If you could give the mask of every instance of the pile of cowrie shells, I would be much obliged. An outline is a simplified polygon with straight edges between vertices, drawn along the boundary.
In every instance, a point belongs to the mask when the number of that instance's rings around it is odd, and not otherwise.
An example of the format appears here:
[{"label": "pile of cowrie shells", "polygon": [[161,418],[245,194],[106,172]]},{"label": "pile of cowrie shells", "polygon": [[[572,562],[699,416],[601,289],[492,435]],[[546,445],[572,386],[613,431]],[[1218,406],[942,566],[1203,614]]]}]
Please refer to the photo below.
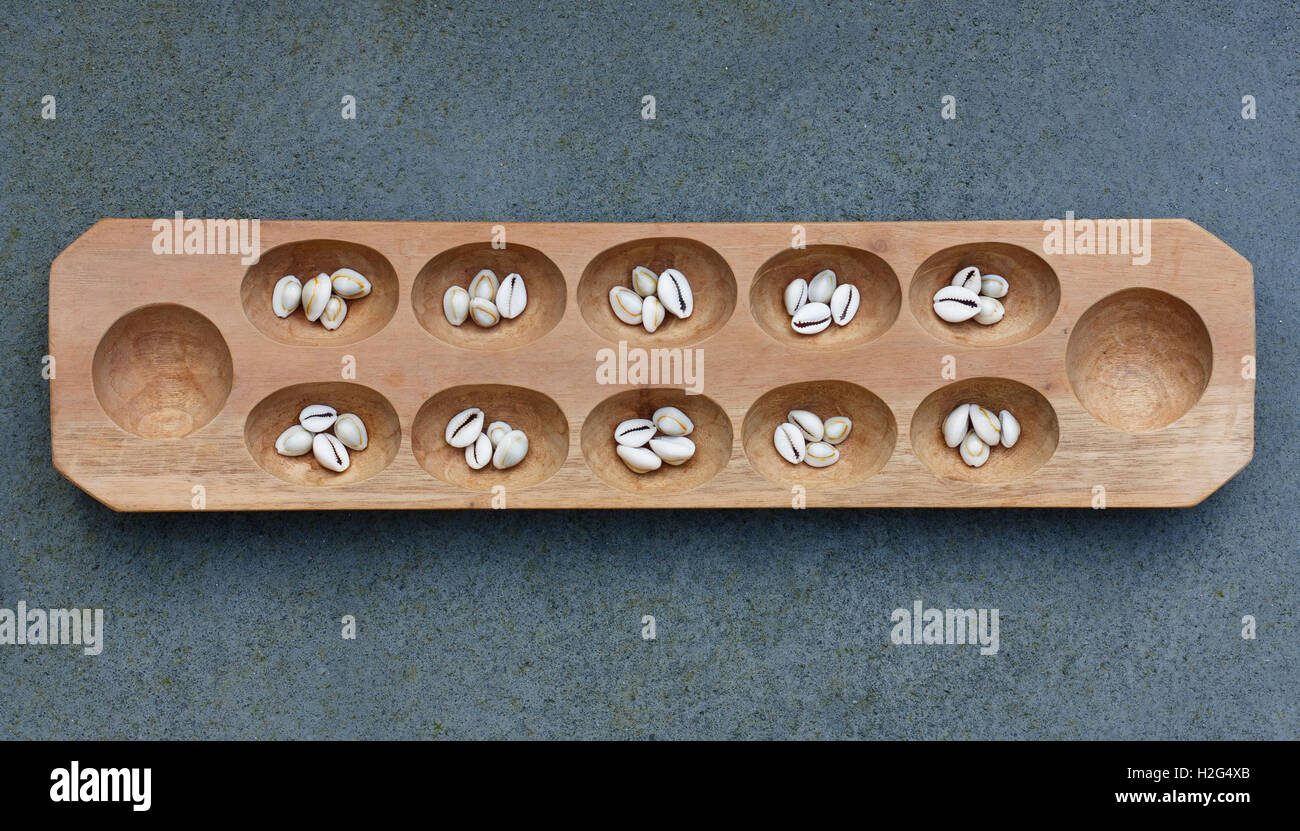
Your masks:
[{"label": "pile of cowrie shells", "polygon": [[819,468],[835,464],[841,456],[837,446],[847,439],[852,429],[852,420],[844,416],[836,416],[823,420],[811,411],[798,409],[789,412],[785,423],[779,424],[774,433],[774,445],[779,455],[788,462],[796,465],[802,463]]},{"label": "pile of cowrie shells", "polygon": [[787,285],[784,294],[784,302],[787,313],[791,315],[791,326],[795,332],[807,335],[817,334],[829,328],[833,321],[838,327],[848,325],[857,313],[861,300],[859,288],[851,284],[837,284],[837,275],[833,270],[827,269],[819,272],[809,280],[798,278]]},{"label": "pile of cowrie shells", "polygon": [[445,430],[445,442],[453,448],[464,448],[466,464],[473,470],[484,469],[489,463],[496,469],[503,470],[519,464],[527,455],[529,448],[528,438],[523,431],[514,429],[502,420],[487,424],[485,412],[479,408],[468,408],[458,413],[449,420]]},{"label": "pile of cowrie shells", "polygon": [[360,299],[371,293],[372,284],[365,276],[350,268],[339,268],[331,274],[322,272],[304,284],[294,275],[286,275],[279,280],[273,290],[272,307],[277,318],[287,318],[301,305],[308,321],[319,321],[326,330],[336,330],[341,326],[348,312],[348,302]]},{"label": "pile of cowrie shells", "polygon": [[958,271],[948,286],[939,290],[933,297],[934,310],[940,318],[950,323],[959,323],[971,319],[983,325],[994,325],[1003,319],[1005,310],[1000,299],[1008,295],[1009,283],[1004,277],[994,274],[982,274],[977,266],[969,266]]},{"label": "pile of cowrie shells", "polygon": [[458,327],[468,318],[481,328],[491,328],[504,319],[512,320],[520,316],[527,306],[527,291],[522,277],[517,273],[509,273],[503,281],[490,269],[483,269],[478,272],[467,288],[455,285],[447,289],[443,297],[443,309],[448,322]]},{"label": "pile of cowrie shells", "polygon": [[339,414],[334,408],[320,404],[306,406],[299,414],[298,424],[289,428],[278,437],[275,443],[276,453],[289,457],[303,456],[310,451],[320,465],[329,471],[340,472],[347,470],[351,462],[349,450],[364,451],[368,445],[368,434],[364,423],[357,415],[350,413]]},{"label": "pile of cowrie shells", "polygon": [[616,317],[628,325],[641,325],[649,333],[653,333],[662,325],[668,313],[680,319],[689,318],[693,312],[694,301],[692,288],[682,272],[674,268],[668,268],[659,274],[644,266],[637,266],[631,272],[631,287],[615,286],[609,293],[610,305]]},{"label": "pile of cowrie shells", "polygon": [[659,469],[664,464],[681,465],[693,457],[696,447],[694,441],[687,437],[693,432],[694,424],[684,412],[675,407],[668,406],[655,410],[650,419],[636,418],[623,421],[613,430],[617,454],[631,471],[638,474],[648,473]]},{"label": "pile of cowrie shells", "polygon": [[1007,449],[1013,447],[1019,439],[1021,430],[1019,423],[1009,411],[1004,409],[996,416],[992,411],[977,404],[962,404],[952,411],[943,422],[942,429],[945,442],[949,448],[958,448],[962,459],[969,466],[979,468],[990,458],[992,448],[1000,444]]}]

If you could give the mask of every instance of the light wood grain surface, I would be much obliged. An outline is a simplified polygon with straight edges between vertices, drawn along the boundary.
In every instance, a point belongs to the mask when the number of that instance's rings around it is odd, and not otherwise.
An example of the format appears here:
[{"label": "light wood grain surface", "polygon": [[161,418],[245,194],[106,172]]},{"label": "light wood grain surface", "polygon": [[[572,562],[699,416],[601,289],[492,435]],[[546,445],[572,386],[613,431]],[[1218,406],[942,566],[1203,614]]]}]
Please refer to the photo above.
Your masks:
[{"label": "light wood grain surface", "polygon": [[[486,261],[506,262],[491,246],[491,223],[261,222],[262,264],[244,267],[236,255],[154,255],[151,219],[109,219],[97,223],[52,263],[49,292],[52,454],[55,467],[80,487],[117,511],[190,510],[198,486],[209,510],[489,508],[498,483],[510,508],[790,507],[797,485],[809,506],[1090,506],[1101,487],[1108,507],[1190,505],[1201,501],[1248,463],[1253,451],[1254,380],[1243,376],[1243,359],[1256,353],[1251,264],[1211,234],[1186,220],[1152,220],[1151,262],[1135,266],[1130,255],[1048,255],[1042,221],[805,224],[807,240],[864,287],[857,332],[799,341],[773,334],[772,298],[790,271],[814,267],[806,253],[793,254],[788,224],[507,224],[507,250],[518,244],[536,306],[491,332],[447,331],[428,307],[447,277],[439,263],[466,274],[478,245]],[[601,350],[661,346],[641,328],[625,327],[595,298],[639,252],[665,263],[695,268],[697,322],[668,320],[661,345],[691,350],[702,380],[699,409],[709,427],[701,436],[701,475],[674,474],[634,488],[611,464],[613,446],[582,450],[587,418],[609,419],[654,395],[597,406],[638,386],[600,383]],[[380,439],[355,474],[334,478],[265,457],[270,424],[314,385],[375,412]],[[820,380],[841,381],[811,396],[821,408],[861,409],[862,438],[844,449],[861,455],[841,468],[780,470],[771,443],[753,439],[775,429],[775,389]],[[503,409],[538,426],[540,452],[517,471],[452,471],[442,450],[439,414],[477,384]],[[976,477],[932,456],[939,424],[925,414],[961,391],[934,394],[953,383],[1022,403],[1025,451],[992,458]],[[357,302],[336,337],[267,316],[273,275],[349,265],[368,250],[378,255],[376,293]],[[939,328],[925,302],[931,284],[957,263],[1006,270],[1008,319],[988,330]],[[355,380],[340,374],[353,361]],[[680,398],[689,415],[694,395]],[[463,341],[484,334],[482,347]]]}]

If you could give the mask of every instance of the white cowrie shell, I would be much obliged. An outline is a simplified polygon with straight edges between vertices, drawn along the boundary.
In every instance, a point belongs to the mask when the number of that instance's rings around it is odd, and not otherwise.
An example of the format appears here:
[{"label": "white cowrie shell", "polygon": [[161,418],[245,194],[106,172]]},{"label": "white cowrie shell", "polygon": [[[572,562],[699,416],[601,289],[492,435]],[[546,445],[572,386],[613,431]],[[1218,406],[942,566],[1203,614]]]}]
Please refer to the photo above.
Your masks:
[{"label": "white cowrie shell", "polygon": [[792,317],[792,329],[801,334],[816,334],[828,328],[832,321],[831,309],[827,304],[819,302],[809,302],[802,306]]},{"label": "white cowrie shell", "polygon": [[834,322],[840,326],[847,325],[853,318],[859,309],[861,296],[858,288],[850,283],[838,285],[832,297],[830,305]]},{"label": "white cowrie shell", "polygon": [[685,436],[690,434],[694,428],[693,422],[678,408],[669,406],[657,409],[652,416],[652,420],[657,429],[666,436]]},{"label": "white cowrie shell", "polygon": [[1003,319],[1005,310],[1001,302],[997,299],[991,297],[983,296],[980,299],[980,312],[973,317],[975,321],[983,325],[991,325],[996,323]]},{"label": "white cowrie shell", "polygon": [[336,330],[341,326],[347,314],[347,305],[344,299],[338,296],[331,296],[326,305],[325,309],[318,320],[326,330]]},{"label": "white cowrie shell", "polygon": [[981,277],[981,284],[980,293],[985,296],[999,299],[1003,297],[1008,293],[1009,287],[1008,281],[1003,277],[995,274],[986,274]]},{"label": "white cowrie shell", "polygon": [[807,301],[811,303],[828,304],[837,288],[837,275],[833,270],[827,269],[816,274],[809,282]]},{"label": "white cowrie shell", "polygon": [[483,328],[489,328],[496,325],[500,321],[501,317],[499,312],[493,301],[480,297],[473,297],[470,302],[469,311],[470,317],[474,323]]},{"label": "white cowrie shell", "polygon": [[494,421],[486,428],[486,434],[494,447],[498,445],[503,437],[511,432],[512,428],[508,423],[501,421]]},{"label": "white cowrie shell", "polygon": [[679,318],[688,318],[693,312],[693,292],[691,287],[682,272],[674,268],[669,268],[660,274],[657,289],[657,297],[667,311]]},{"label": "white cowrie shell", "polygon": [[796,278],[787,285],[784,294],[784,302],[787,313],[792,316],[808,301],[808,282],[802,278]]},{"label": "white cowrie shell", "polygon": [[654,294],[644,298],[642,309],[642,325],[648,333],[654,333],[664,321],[666,313],[663,305]]},{"label": "white cowrie shell", "polygon": [[942,427],[946,446],[952,448],[958,447],[969,431],[969,422],[970,404],[961,404],[946,417]]},{"label": "white cowrie shell", "polygon": [[852,421],[848,417],[836,416],[825,420],[823,441],[836,446],[846,440],[852,430]]},{"label": "white cowrie shell", "polygon": [[366,296],[371,293],[372,285],[368,279],[358,272],[350,268],[339,268],[331,274],[331,285],[334,294],[348,300],[355,300]]},{"label": "white cowrie shell", "polygon": [[830,466],[838,461],[840,454],[837,448],[827,442],[812,442],[806,446],[804,459],[806,464],[818,468]]},{"label": "white cowrie shell", "polygon": [[824,424],[818,416],[808,410],[793,410],[788,413],[788,422],[798,427],[807,440],[815,442],[822,441],[824,437]]},{"label": "white cowrie shell", "polygon": [[302,289],[301,298],[301,304],[308,320],[314,322],[320,318],[332,294],[331,280],[328,274],[321,273],[305,283]]},{"label": "white cowrie shell", "polygon": [[792,464],[798,464],[803,461],[806,447],[806,441],[801,431],[794,425],[787,422],[777,426],[774,435],[774,445],[779,455],[788,462]]},{"label": "white cowrie shell", "polygon": [[951,286],[962,287],[974,293],[979,294],[981,290],[981,275],[979,269],[974,266],[969,266],[958,271],[952,279],[950,283]]},{"label": "white cowrie shell", "polygon": [[493,467],[497,469],[507,469],[516,465],[522,461],[527,454],[529,448],[529,444],[526,434],[520,430],[513,430],[499,441],[492,456]]},{"label": "white cowrie shell", "polygon": [[1001,428],[999,416],[979,405],[971,404],[969,413],[972,429],[983,442],[991,446],[995,446],[999,443],[1001,436]]},{"label": "white cowrie shell", "polygon": [[494,271],[490,269],[483,269],[478,272],[469,284],[468,290],[471,297],[476,297],[491,300],[495,297],[499,287],[499,280]]},{"label": "white cowrie shell", "polygon": [[503,319],[515,319],[523,312],[527,304],[527,291],[522,277],[516,273],[510,273],[502,282],[495,296],[495,306]]},{"label": "white cowrie shell", "polygon": [[333,408],[326,405],[315,404],[308,406],[301,410],[298,418],[301,426],[313,433],[323,432],[333,426],[337,418],[337,411]]},{"label": "white cowrie shell", "polygon": [[684,436],[673,437],[669,436],[660,436],[650,440],[649,445],[650,449],[666,463],[672,465],[681,465],[694,455],[696,447],[692,440]]},{"label": "white cowrie shell", "polygon": [[643,266],[637,266],[632,270],[631,285],[632,289],[641,297],[648,297],[657,294],[659,277],[653,270]]},{"label": "white cowrie shell", "polygon": [[1014,446],[1020,437],[1021,428],[1017,419],[1007,410],[1000,411],[1001,433],[1001,443],[1003,447],[1010,448]]},{"label": "white cowrie shell", "polygon": [[609,295],[611,307],[619,320],[630,325],[638,325],[642,323],[643,299],[634,291],[624,286],[615,286],[611,290]]},{"label": "white cowrie shell", "polygon": [[465,447],[465,456],[466,462],[471,469],[478,470],[487,466],[492,460],[494,453],[493,444],[488,435],[484,433],[480,433],[473,443]]},{"label": "white cowrie shell", "polygon": [[653,422],[647,419],[635,418],[623,421],[614,429],[614,439],[619,445],[631,447],[641,447],[647,444],[654,436],[657,428]]},{"label": "white cowrie shell", "polygon": [[368,445],[368,433],[360,417],[352,413],[345,413],[339,415],[334,425],[334,434],[349,450],[364,451]]},{"label": "white cowrie shell", "polygon": [[452,447],[463,448],[474,442],[481,433],[485,419],[484,412],[478,408],[469,408],[458,413],[449,420],[445,430],[445,442]]},{"label": "white cowrie shell", "polygon": [[302,285],[296,276],[286,275],[279,280],[273,290],[272,304],[275,315],[280,318],[285,318],[292,314],[299,306],[302,292]]},{"label": "white cowrie shell", "polygon": [[284,431],[276,440],[275,445],[276,452],[283,456],[294,457],[303,455],[311,451],[314,435],[300,425],[295,425]]},{"label": "white cowrie shell", "polygon": [[979,295],[962,287],[956,286],[949,286],[941,289],[934,295],[933,302],[935,313],[946,322],[956,323],[968,320],[980,312],[981,308]]},{"label": "white cowrie shell", "polygon": [[960,454],[963,460],[971,467],[981,467],[989,458],[989,446],[972,430],[960,444]]},{"label": "white cowrie shell", "polygon": [[443,302],[444,313],[449,323],[454,326],[460,326],[467,319],[471,297],[467,290],[458,286],[452,286],[444,293]]},{"label": "white cowrie shell", "polygon": [[342,472],[350,466],[350,457],[347,449],[337,437],[327,433],[318,433],[313,437],[312,449],[314,457],[323,467],[336,472]]},{"label": "white cowrie shell", "polygon": [[638,474],[642,474],[659,469],[664,461],[650,449],[643,447],[630,447],[623,445],[619,445],[615,447],[617,454],[629,469]]}]

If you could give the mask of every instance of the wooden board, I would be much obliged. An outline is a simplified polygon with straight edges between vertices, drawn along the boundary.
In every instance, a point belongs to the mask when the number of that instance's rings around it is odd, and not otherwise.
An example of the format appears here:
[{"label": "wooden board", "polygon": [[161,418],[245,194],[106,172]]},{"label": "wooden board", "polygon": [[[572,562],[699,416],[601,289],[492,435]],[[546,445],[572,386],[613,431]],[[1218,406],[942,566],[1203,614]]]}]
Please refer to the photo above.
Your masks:
[{"label": "wooden board", "polygon": [[[1242,369],[1256,352],[1251,264],[1212,235],[1187,220],[1152,220],[1149,264],[1135,264],[1133,254],[1047,254],[1041,221],[838,223],[805,225],[807,249],[792,249],[792,226],[784,224],[507,224],[505,250],[493,248],[490,223],[261,222],[261,261],[246,267],[235,254],[154,254],[151,220],[113,219],[98,222],[50,266],[51,448],[55,467],[94,497],[118,511],[404,508],[515,508],[740,507],[843,506],[1095,506],[1183,506],[1200,502],[1249,462],[1253,451],[1254,374]],[[372,443],[343,475],[326,474],[310,458],[278,458],[270,445],[301,405],[318,400],[363,415]],[[696,419],[698,454],[689,464],[638,477],[617,463],[610,434],[616,422],[671,402]],[[359,269],[376,283],[336,332],[269,314],[271,286],[286,272],[304,278],[345,265]],[[695,287],[696,312],[687,320],[670,319],[654,336],[613,318],[607,292],[637,264],[680,267]],[[525,315],[491,330],[449,326],[441,314],[442,291],[484,267],[523,274],[531,298]],[[470,471],[441,438],[445,421],[458,407],[476,405],[528,432],[533,448],[525,462],[507,471]],[[863,290],[862,309],[850,326],[809,337],[792,333],[780,297],[787,281],[828,267]],[[1015,413],[1025,429],[1020,443],[973,470],[941,442],[939,423],[953,405],[968,400]],[[801,404],[823,416],[849,415],[856,424],[837,466],[789,466],[775,455],[770,436],[787,409]],[[1008,277],[1007,318],[993,327],[945,324],[934,316],[928,298],[966,263]],[[633,371],[649,363],[694,373],[645,382],[617,374],[620,358]]]}]

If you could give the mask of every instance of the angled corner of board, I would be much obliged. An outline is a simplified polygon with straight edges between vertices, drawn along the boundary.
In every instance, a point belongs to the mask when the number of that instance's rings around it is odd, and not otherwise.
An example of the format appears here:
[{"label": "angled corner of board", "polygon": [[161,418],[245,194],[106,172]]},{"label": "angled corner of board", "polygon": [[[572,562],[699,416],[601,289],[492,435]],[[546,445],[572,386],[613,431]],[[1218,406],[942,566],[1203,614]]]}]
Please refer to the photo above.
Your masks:
[{"label": "angled corner of board", "polygon": [[57,444],[52,446],[51,458],[54,469],[69,482],[104,506],[120,514],[128,509],[111,501],[110,495],[106,493],[101,493],[79,480],[74,471],[70,470],[62,460]]},{"label": "angled corner of board", "polygon": [[1246,276],[1253,282],[1253,266],[1247,258],[1217,235],[1190,219],[1183,218],[1176,221],[1184,225],[1198,236],[1206,239],[1222,249],[1232,259],[1236,260]]}]

